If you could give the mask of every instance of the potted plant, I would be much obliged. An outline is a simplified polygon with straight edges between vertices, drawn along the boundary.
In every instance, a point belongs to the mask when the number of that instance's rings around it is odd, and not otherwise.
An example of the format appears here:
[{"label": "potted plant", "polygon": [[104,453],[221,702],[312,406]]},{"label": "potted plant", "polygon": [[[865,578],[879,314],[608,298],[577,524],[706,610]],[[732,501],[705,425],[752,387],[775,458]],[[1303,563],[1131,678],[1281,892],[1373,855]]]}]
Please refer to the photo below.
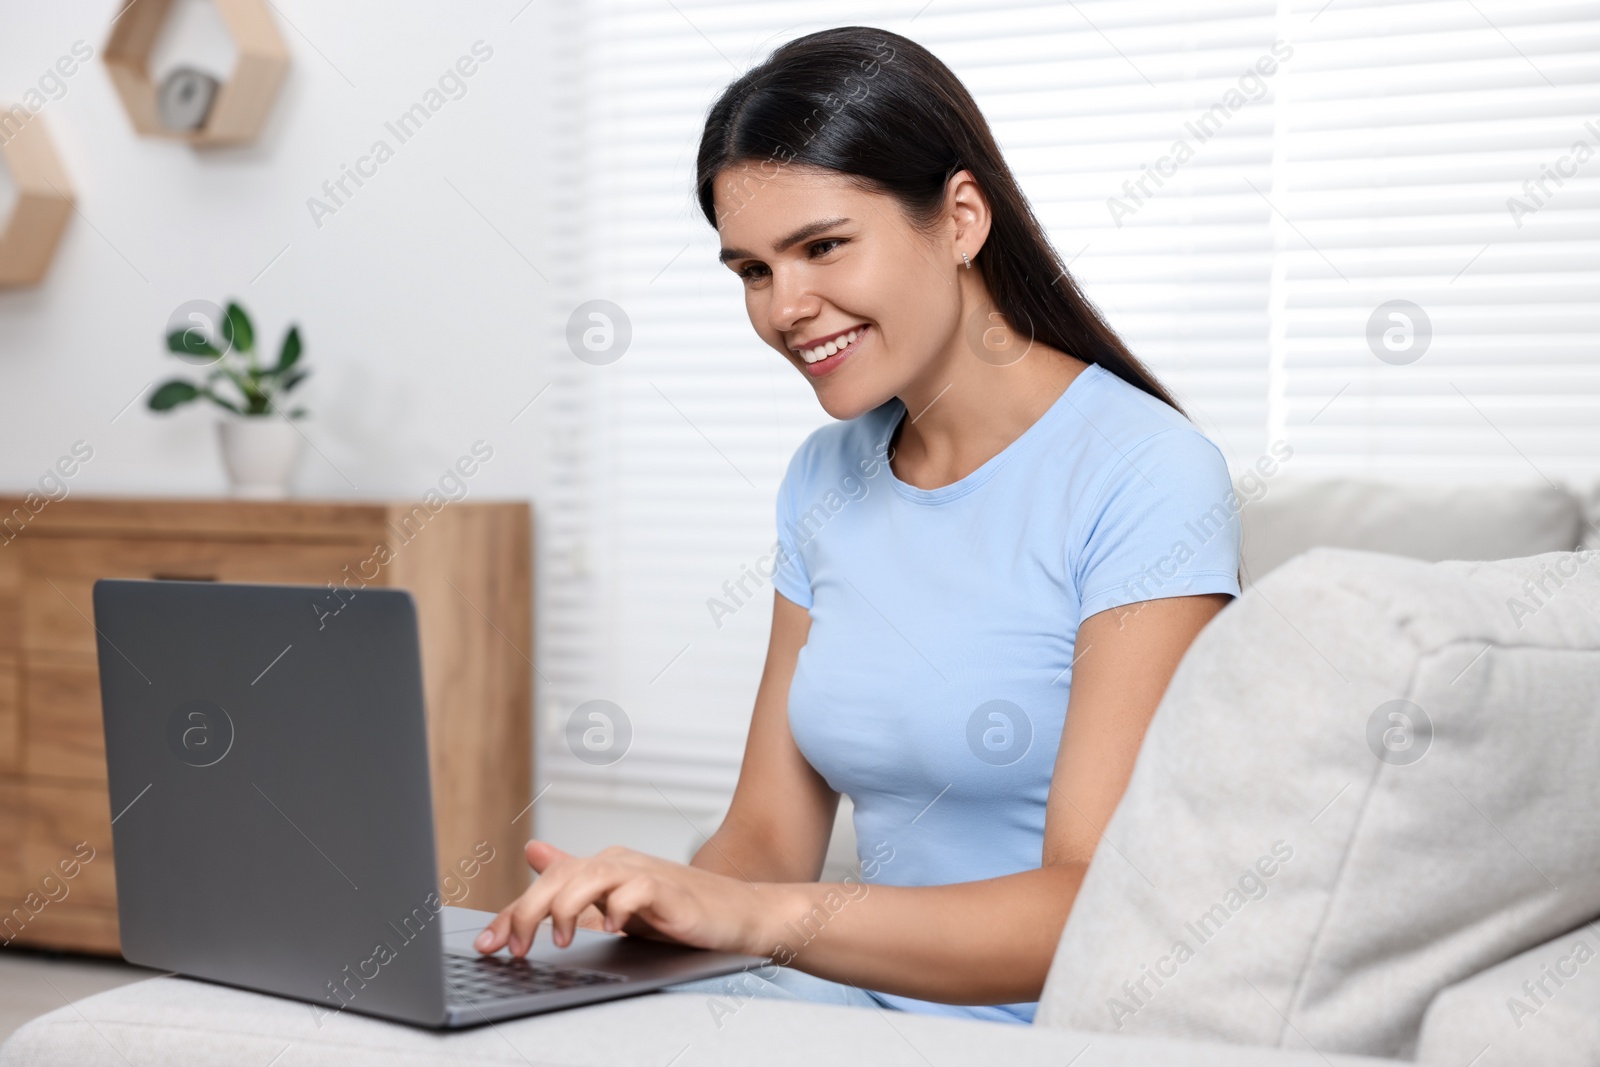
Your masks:
[{"label": "potted plant", "polygon": [[167,339],[167,351],[187,362],[210,369],[201,382],[176,377],[161,384],[149,397],[148,407],[161,413],[204,397],[228,412],[218,423],[220,447],[233,492],[237,496],[262,499],[285,498],[303,437],[293,421],[306,415],[304,408],[283,409],[280,403],[310,372],[298,365],[303,349],[297,326],[291,325],[282,341],[276,362],[266,366],[258,359],[253,324],[241,305],[229,302],[225,312],[204,313],[205,304],[171,326]]}]

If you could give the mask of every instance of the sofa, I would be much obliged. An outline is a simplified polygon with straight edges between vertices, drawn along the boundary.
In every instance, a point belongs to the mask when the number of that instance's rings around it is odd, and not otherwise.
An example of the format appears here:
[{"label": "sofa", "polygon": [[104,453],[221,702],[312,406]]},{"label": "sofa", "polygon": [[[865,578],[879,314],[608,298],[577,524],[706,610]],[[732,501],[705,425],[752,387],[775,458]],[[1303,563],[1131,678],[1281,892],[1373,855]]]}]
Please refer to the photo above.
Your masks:
[{"label": "sofa", "polygon": [[1600,649],[1600,549],[1594,495],[1547,483],[1456,489],[1338,480],[1248,479],[1236,488],[1244,523],[1246,590],[1199,634],[1171,680],[1058,943],[1035,1022],[1031,1027],[756,998],[731,1004],[701,994],[659,993],[444,1035],[343,1013],[320,1024],[306,1005],[174,976],[153,978],[78,1001],[25,1024],[0,1050],[0,1067],[52,1064],[512,1064],[955,1063],[1216,1065],[1600,1065]]}]

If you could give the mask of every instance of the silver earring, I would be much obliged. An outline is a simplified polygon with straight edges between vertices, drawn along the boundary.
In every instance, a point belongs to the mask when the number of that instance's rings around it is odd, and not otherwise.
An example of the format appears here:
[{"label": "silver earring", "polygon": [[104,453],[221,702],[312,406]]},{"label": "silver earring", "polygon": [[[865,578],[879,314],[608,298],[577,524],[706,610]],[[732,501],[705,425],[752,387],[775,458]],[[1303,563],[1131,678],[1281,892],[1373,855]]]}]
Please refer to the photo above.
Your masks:
[{"label": "silver earring", "polygon": [[961,254],[964,263],[967,269],[971,270],[972,265],[966,253],[963,251]]}]

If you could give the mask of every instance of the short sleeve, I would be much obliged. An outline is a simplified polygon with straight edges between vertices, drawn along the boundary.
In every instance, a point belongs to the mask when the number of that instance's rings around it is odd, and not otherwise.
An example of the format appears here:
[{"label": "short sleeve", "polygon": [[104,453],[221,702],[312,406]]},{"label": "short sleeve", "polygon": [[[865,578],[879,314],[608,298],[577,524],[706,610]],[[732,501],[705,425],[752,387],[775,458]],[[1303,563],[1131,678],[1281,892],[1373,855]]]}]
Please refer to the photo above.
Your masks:
[{"label": "short sleeve", "polygon": [[1069,562],[1080,597],[1079,622],[1101,611],[1145,600],[1218,592],[1239,596],[1238,573],[1242,531],[1237,500],[1224,457],[1214,443],[1194,428],[1173,427],[1141,440],[1115,461],[1069,548],[1075,555]]},{"label": "short sleeve", "polygon": [[776,505],[777,548],[772,578],[775,589],[792,602],[809,610],[813,601],[809,574],[800,553],[796,535],[798,509],[795,502],[802,485],[805,464],[803,454],[810,441],[806,441],[791,459],[777,492]]}]

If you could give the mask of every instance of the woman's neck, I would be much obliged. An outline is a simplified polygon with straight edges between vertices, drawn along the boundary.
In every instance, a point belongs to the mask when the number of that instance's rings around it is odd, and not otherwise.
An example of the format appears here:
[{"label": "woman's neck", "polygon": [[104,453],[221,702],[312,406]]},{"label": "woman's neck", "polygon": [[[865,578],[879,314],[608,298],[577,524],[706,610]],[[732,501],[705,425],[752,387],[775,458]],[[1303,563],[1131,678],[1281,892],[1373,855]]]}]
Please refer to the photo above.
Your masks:
[{"label": "woman's neck", "polygon": [[992,352],[976,357],[961,337],[947,358],[936,362],[921,382],[900,395],[907,411],[889,444],[890,467],[900,480],[918,488],[935,489],[963,479],[1008,446],[1043,416],[1088,364],[1039,342],[1016,349],[1023,355],[1005,355],[1011,362],[990,362]]}]

